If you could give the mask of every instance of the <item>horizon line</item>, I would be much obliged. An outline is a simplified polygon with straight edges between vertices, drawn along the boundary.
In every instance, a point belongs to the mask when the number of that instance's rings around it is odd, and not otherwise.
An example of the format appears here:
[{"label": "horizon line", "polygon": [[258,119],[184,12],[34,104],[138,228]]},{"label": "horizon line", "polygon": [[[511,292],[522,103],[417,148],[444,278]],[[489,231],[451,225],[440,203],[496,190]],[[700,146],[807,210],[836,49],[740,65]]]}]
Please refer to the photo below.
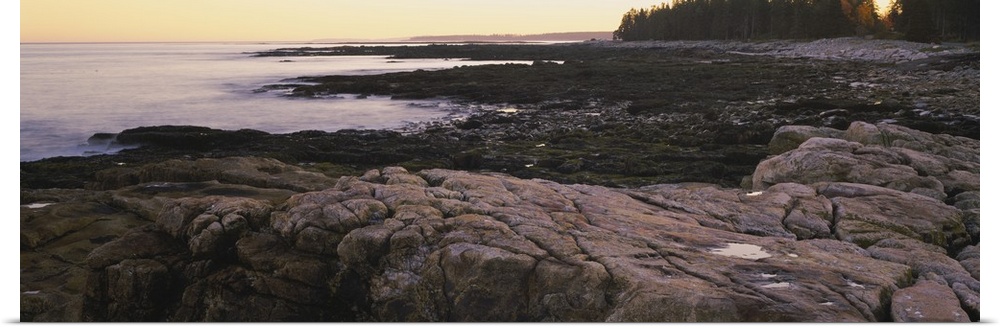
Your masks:
[{"label": "horizon line", "polygon": [[[402,37],[370,38],[339,38],[335,37],[306,40],[253,40],[235,41],[231,40],[199,41],[157,41],[153,40],[139,41],[37,41],[19,42],[20,45],[27,44],[121,44],[130,43],[134,44],[141,43],[232,43],[255,44],[286,43],[299,43],[303,44],[314,43],[385,43],[394,42],[398,43],[403,42],[428,43],[419,41],[411,41],[411,39],[420,38],[450,37],[463,36],[480,36],[484,37],[503,36],[514,36],[527,37],[557,34],[588,33],[613,33],[613,31],[570,31],[568,32],[555,32],[533,33],[528,34],[508,33],[476,34],[477,33],[464,34],[419,35]],[[477,40],[467,40],[466,42],[474,42]]]}]

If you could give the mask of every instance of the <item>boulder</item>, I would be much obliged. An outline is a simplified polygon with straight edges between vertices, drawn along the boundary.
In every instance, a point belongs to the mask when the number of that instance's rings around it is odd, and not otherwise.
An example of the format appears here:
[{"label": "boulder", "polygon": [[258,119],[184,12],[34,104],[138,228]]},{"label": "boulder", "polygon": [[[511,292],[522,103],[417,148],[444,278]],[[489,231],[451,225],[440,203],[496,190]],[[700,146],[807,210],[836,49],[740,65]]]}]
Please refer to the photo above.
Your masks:
[{"label": "boulder", "polygon": [[255,139],[268,135],[264,132],[250,129],[244,129],[236,131],[227,131],[195,126],[154,126],[152,127],[141,127],[125,130],[115,136],[114,143],[125,145],[149,145],[179,148],[193,150],[206,150],[218,145],[227,145],[231,147],[242,145],[251,142]]},{"label": "boulder", "polygon": [[[935,135],[889,124],[874,125],[862,122],[855,122],[838,138],[812,137],[786,152],[762,161],[757,167],[751,179],[753,189],[761,190],[775,184],[790,182],[804,184],[827,182],[845,182],[879,186],[922,195],[947,202],[948,195],[979,191],[979,143],[967,138],[944,135]],[[783,143],[789,137],[776,134],[777,143]]]},{"label": "boulder", "polygon": [[978,168],[979,160],[979,141],[970,138],[940,134],[933,134],[897,125],[882,123],[875,125],[860,121],[852,123],[845,133],[844,139],[850,141],[857,142],[865,145],[887,147],[899,147],[944,157],[958,161],[973,164]]},{"label": "boulder", "polygon": [[969,316],[961,307],[960,303],[954,292],[947,285],[931,280],[922,280],[913,286],[896,291],[892,297],[892,319],[897,322],[970,322]]},{"label": "boulder", "polygon": [[820,138],[811,138],[796,149],[763,161],[758,166],[753,175],[753,189],[761,190],[775,184],[789,182],[803,184],[809,184],[823,182],[851,182],[879,186],[884,186],[916,179],[919,175],[914,169],[879,156],[863,153],[863,145],[838,139]]},{"label": "boulder", "polygon": [[980,257],[979,244],[965,247],[958,255],[956,258],[969,273],[977,280],[979,280],[980,272],[980,268],[979,261]]},{"label": "boulder", "polygon": [[830,199],[835,209],[834,215],[835,229],[838,239],[852,242],[864,247],[872,245],[882,239],[896,237],[913,239],[952,250],[957,250],[971,243],[971,239],[965,228],[961,211],[942,202],[920,195],[867,185],[844,183],[822,183],[817,190]]},{"label": "boulder", "polygon": [[790,125],[778,128],[768,144],[768,150],[770,154],[777,155],[795,149],[804,142],[814,137],[844,139],[845,131],[827,127],[819,127]]},{"label": "boulder", "polygon": [[121,167],[105,169],[96,173],[96,180],[86,187],[100,190],[115,189],[147,182],[196,182],[216,180],[223,183],[238,184],[261,188],[283,189],[301,192],[321,190],[333,186],[337,180],[316,172],[307,171],[299,167],[286,164],[272,158],[246,157],[231,157],[227,158],[205,158],[194,160],[175,159],[146,165],[137,168],[131,167]]},{"label": "boulder", "polygon": [[110,321],[154,321],[164,317],[165,307],[170,301],[173,279],[168,268],[158,261],[147,259],[126,259],[117,264],[107,267],[105,276],[107,291],[102,297],[106,298],[106,311],[101,320]]},{"label": "boulder", "polygon": [[150,223],[132,213],[109,206],[109,194],[80,190],[49,189],[43,190],[22,191],[20,213],[20,283],[21,321],[47,322],[52,321],[79,321],[82,317],[82,292],[87,289],[87,256],[95,249],[126,234],[129,230]]}]

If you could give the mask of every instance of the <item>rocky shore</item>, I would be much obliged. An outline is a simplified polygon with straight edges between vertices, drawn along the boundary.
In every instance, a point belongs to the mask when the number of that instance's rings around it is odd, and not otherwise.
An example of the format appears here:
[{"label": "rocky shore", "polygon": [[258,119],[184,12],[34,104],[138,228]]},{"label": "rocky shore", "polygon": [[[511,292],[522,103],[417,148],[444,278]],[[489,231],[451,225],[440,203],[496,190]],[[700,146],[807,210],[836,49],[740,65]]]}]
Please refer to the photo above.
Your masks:
[{"label": "rocky shore", "polygon": [[[179,157],[193,158],[248,155],[274,158],[333,176],[359,175],[372,168],[403,166],[415,170],[439,168],[501,172],[524,178],[542,178],[559,182],[624,187],[696,181],[737,187],[767,153],[765,145],[779,126],[804,125],[844,129],[853,121],[892,123],[928,132],[975,138],[979,137],[979,54],[966,48],[936,50],[933,45],[903,43],[906,48],[886,50],[891,54],[929,48],[918,59],[898,64],[864,60],[821,60],[738,54],[751,51],[766,53],[785,49],[749,43],[700,42],[696,43],[624,43],[590,42],[580,44],[359,47],[292,49],[256,54],[263,56],[328,56],[379,53],[401,58],[430,57],[536,60],[534,65],[459,66],[454,69],[362,76],[300,77],[279,85],[262,86],[260,90],[298,97],[323,97],[330,94],[387,95],[397,98],[447,98],[476,110],[460,122],[429,122],[408,131],[379,131],[303,132],[279,135],[247,130],[224,131],[195,127],[145,127],[112,134],[120,144],[140,144],[146,147],[108,156],[51,159],[22,164],[22,187],[82,188],[98,170],[114,166],[129,168]],[[850,54],[876,53],[887,46],[876,40],[839,39],[806,43],[789,49],[808,49],[807,45],[830,44],[816,49],[817,54],[855,46]]]},{"label": "rocky shore", "polygon": [[[664,184],[625,189],[518,178],[503,174],[434,169],[411,172],[399,166],[336,179],[268,158],[246,157],[170,161],[143,166],[140,184],[104,191],[42,189],[22,191],[22,321],[825,321],[974,321],[979,319],[979,143],[973,139],[925,133],[894,125],[856,122],[845,131],[799,126],[783,127],[771,142],[772,150],[789,149],[758,164],[749,191],[702,183]],[[130,181],[134,173],[110,170],[99,175],[106,182]]]},{"label": "rocky shore", "polygon": [[[143,146],[111,155],[49,159],[21,164],[21,321],[651,321],[963,322],[980,320],[978,52],[925,50],[926,58],[885,61],[821,60],[744,54],[748,49],[592,43],[513,47],[495,53],[537,61],[534,65],[483,66],[360,77],[305,77],[262,89],[298,97],[321,97],[326,94],[383,94],[401,98],[447,97],[481,109],[461,121],[429,123],[414,131],[353,131],[270,134],[254,130],[226,131],[200,127],[142,127],[114,134],[116,143]],[[462,58],[455,51],[490,52],[497,44],[467,48],[427,47],[423,56]],[[284,56],[306,56],[301,50],[282,50]]]}]

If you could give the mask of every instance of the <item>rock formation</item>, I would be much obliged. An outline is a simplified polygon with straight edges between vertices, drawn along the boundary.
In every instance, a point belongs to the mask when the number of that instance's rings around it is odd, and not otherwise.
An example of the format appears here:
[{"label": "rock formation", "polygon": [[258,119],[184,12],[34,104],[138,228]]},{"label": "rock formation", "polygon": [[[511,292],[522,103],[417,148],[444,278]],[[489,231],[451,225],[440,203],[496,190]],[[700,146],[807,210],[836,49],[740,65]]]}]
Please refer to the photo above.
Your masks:
[{"label": "rock formation", "polygon": [[395,166],[335,180],[269,159],[249,157],[170,161],[133,171],[109,170],[98,174],[97,186],[137,185],[111,190],[25,190],[21,194],[22,320],[51,321],[794,321],[825,322],[900,321],[975,321],[979,320],[978,140],[925,133],[892,125],[855,122],[845,132],[782,127],[771,142],[776,155],[760,163],[753,177],[751,191],[701,183],[658,185],[630,189],[561,184],[494,173],[432,169],[413,172]]}]

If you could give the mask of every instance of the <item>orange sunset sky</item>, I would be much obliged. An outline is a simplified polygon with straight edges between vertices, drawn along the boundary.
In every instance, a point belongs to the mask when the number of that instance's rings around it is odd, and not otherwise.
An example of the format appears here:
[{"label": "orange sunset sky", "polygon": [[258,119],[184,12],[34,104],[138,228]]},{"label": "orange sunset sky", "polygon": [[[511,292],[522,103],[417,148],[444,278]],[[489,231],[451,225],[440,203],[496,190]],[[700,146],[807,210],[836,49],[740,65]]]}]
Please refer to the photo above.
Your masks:
[{"label": "orange sunset sky", "polygon": [[[588,31],[611,31],[617,28],[623,14],[631,8],[646,8],[662,2],[650,0],[517,0],[495,1],[445,0],[384,0],[354,1],[321,0],[43,0],[20,0],[20,42],[113,42],[174,41],[306,41],[329,38],[352,39],[381,39],[428,35],[512,33],[517,34]],[[877,0],[880,6],[890,0]]]},{"label": "orange sunset sky", "polygon": [[617,1],[599,0],[524,0],[490,1],[446,0],[409,1],[263,0],[33,0],[21,2],[21,42],[219,41],[305,41],[327,38],[383,39],[425,35],[514,33],[520,34],[579,31],[610,31],[616,28],[624,12],[633,7],[646,7],[659,2],[646,0]]}]

